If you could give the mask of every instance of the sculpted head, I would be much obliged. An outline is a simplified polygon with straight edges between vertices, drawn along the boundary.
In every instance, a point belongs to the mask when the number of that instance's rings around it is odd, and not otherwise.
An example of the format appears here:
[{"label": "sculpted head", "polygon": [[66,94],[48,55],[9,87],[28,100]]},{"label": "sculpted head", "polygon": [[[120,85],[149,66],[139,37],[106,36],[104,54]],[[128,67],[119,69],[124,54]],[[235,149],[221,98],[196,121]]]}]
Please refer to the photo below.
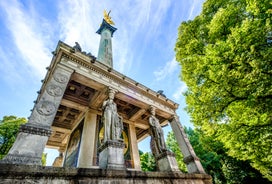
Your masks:
[{"label": "sculpted head", "polygon": [[116,92],[117,91],[111,88],[110,87],[108,92],[109,96],[109,99],[113,100]]}]

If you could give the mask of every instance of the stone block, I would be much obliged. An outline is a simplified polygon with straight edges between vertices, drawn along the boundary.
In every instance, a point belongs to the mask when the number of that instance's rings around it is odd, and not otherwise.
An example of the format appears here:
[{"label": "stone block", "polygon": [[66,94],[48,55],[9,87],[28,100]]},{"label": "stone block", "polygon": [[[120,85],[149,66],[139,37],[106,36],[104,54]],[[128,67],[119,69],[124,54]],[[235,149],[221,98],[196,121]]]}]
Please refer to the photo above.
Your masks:
[{"label": "stone block", "polygon": [[110,140],[106,142],[99,148],[99,166],[102,170],[103,169],[122,170],[125,169],[124,159],[123,150],[125,146],[126,145],[122,142],[118,141],[112,141]]},{"label": "stone block", "polygon": [[52,184],[71,184],[75,183],[84,184],[147,184],[203,184],[212,184],[212,179],[210,175],[204,174],[186,174],[179,172],[145,172],[141,171],[119,170],[113,170],[93,168],[85,168],[45,167],[34,165],[23,165],[1,164],[0,162],[0,184],[23,183],[34,184],[38,183],[43,184],[43,183]]},{"label": "stone block", "polygon": [[177,161],[176,161],[174,153],[171,152],[167,150],[167,151],[162,152],[162,153],[157,156],[156,157],[158,167],[159,171],[180,171],[177,164]]}]

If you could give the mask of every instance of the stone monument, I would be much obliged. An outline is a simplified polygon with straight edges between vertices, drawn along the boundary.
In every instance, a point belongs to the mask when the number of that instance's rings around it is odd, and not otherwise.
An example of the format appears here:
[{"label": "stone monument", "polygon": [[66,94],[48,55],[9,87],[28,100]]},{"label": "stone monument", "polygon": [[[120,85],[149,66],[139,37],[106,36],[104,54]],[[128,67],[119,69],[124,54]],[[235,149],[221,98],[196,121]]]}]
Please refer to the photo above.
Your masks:
[{"label": "stone monument", "polygon": [[[14,144],[7,155],[0,162],[0,177],[1,183],[56,183],[151,183],[211,183],[211,177],[206,174],[188,139],[176,114],[179,105],[166,97],[161,90],[157,92],[113,69],[112,52],[112,36],[116,30],[110,17],[110,13],[104,12],[104,18],[97,32],[101,36],[97,58],[90,53],[85,51],[77,42],[73,47],[59,41],[56,50],[52,52],[53,57],[37,97],[28,122],[21,126]],[[181,150],[189,174],[183,174],[178,170],[174,154],[166,149],[162,127],[170,124]],[[151,135],[151,147],[156,159],[157,167],[157,172],[142,172],[141,168],[138,143]],[[55,159],[54,167],[41,167],[41,160],[42,154],[45,147],[59,150],[59,157]]]},{"label": "stone monument", "polygon": [[155,115],[155,108],[154,106],[150,106],[150,112],[151,114],[149,118],[150,131],[151,139],[151,149],[154,156],[156,160],[157,168],[161,171],[179,171],[179,169],[175,157],[174,153],[173,153],[168,150],[167,150],[164,138],[164,134],[159,122]]},{"label": "stone monument", "polygon": [[125,169],[124,160],[123,150],[125,146],[124,142],[121,138],[121,134],[123,130],[123,122],[122,117],[118,115],[116,103],[113,101],[115,92],[116,92],[114,89],[110,88],[108,93],[109,95],[108,99],[103,102],[102,111],[102,120],[104,131],[103,143],[99,149],[99,164],[100,168],[107,169]]}]

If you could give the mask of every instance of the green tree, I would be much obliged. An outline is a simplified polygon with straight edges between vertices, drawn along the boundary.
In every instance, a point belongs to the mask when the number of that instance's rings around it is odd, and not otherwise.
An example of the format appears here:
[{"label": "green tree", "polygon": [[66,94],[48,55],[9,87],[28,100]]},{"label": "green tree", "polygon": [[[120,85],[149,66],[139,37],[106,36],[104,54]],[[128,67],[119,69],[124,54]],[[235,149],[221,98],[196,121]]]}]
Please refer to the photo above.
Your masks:
[{"label": "green tree", "polygon": [[189,172],[188,171],[184,162],[183,161],[183,156],[180,149],[178,144],[174,136],[174,133],[173,132],[169,132],[167,135],[166,142],[167,147],[174,153],[175,153],[175,157],[177,161],[178,166],[180,170],[181,171],[185,173]]},{"label": "green tree", "polygon": [[206,136],[200,131],[185,127],[185,131],[192,146],[193,147],[196,154],[200,159],[202,165],[204,169],[208,174],[212,176],[214,183],[225,183],[227,182],[224,176],[222,169],[222,162],[223,154],[225,154],[225,151],[221,148],[223,147],[221,143],[217,141],[216,141],[211,137]]},{"label": "green tree", "polygon": [[24,118],[18,118],[15,116],[4,116],[2,120],[0,120],[0,159],[1,159],[7,154],[9,150],[12,146],[16,138],[20,125],[24,124],[28,121]]},{"label": "green tree", "polygon": [[208,0],[204,3],[202,13],[193,20],[182,23],[179,28],[179,32],[175,50],[177,59],[181,65],[182,69],[181,73],[182,79],[187,85],[189,90],[185,93],[187,104],[187,110],[190,114],[193,122],[195,126],[224,144],[229,156],[242,160],[247,161],[267,178],[272,181],[272,133],[272,61],[271,57],[272,53],[272,5],[270,0]]},{"label": "green tree", "polygon": [[42,156],[41,160],[42,166],[46,166],[47,154],[48,153],[43,153]]},{"label": "green tree", "polygon": [[148,152],[142,153],[144,152],[140,151],[140,157],[141,167],[142,171],[156,171],[156,164],[155,159],[152,153]]},{"label": "green tree", "polygon": [[[185,127],[185,131],[196,154],[200,159],[202,165],[204,169],[208,174],[212,176],[213,180],[213,183],[219,184],[224,183],[230,184],[239,183],[245,183],[249,184],[258,183],[269,183],[266,179],[262,178],[260,172],[251,167],[247,161],[241,161],[231,157],[226,154],[226,150],[223,146],[223,144],[216,140],[212,137],[205,135],[202,131]],[[169,132],[168,136],[173,144],[173,145],[177,144],[175,138],[169,135],[173,135],[173,132]],[[180,154],[180,149],[171,150],[177,155]],[[178,163],[182,162],[182,157],[176,157]]]}]

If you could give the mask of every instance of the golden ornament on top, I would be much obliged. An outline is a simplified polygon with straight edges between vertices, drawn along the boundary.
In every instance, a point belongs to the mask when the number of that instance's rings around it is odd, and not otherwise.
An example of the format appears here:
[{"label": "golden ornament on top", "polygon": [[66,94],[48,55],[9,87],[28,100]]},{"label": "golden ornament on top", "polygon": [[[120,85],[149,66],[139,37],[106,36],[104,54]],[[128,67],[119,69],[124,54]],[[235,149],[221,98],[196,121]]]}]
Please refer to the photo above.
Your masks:
[{"label": "golden ornament on top", "polygon": [[109,24],[114,25],[114,23],[109,15],[110,15],[111,9],[108,13],[106,12],[108,11],[104,10],[104,20]]}]

